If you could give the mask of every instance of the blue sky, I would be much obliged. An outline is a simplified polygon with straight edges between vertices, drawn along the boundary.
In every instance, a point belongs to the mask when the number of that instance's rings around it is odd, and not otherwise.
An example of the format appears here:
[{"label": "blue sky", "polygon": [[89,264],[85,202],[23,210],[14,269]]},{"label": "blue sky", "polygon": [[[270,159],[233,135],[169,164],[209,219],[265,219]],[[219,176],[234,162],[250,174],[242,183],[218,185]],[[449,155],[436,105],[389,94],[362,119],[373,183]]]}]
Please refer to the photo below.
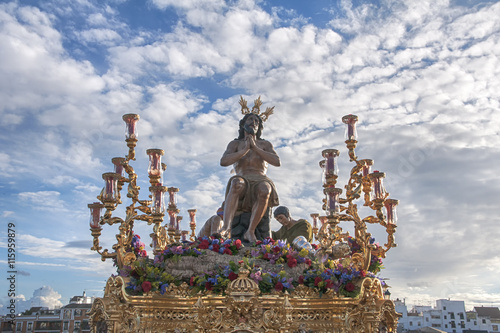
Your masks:
[{"label": "blue sky", "polygon": [[[265,124],[263,137],[272,142],[281,158],[282,167],[269,167],[268,175],[275,181],[282,204],[287,205],[295,218],[308,218],[311,213],[321,212],[321,174],[318,165],[323,148],[341,149],[340,182],[345,185],[350,169],[345,148],[342,115],[353,113],[360,117],[358,157],[375,159],[375,169],[387,172],[386,186],[392,197],[400,200],[397,247],[389,252],[383,276],[389,279],[393,296],[426,306],[439,297],[466,301],[468,308],[478,304],[500,306],[499,216],[500,182],[498,175],[500,112],[500,3],[493,1],[200,1],[154,0],[142,2],[121,0],[91,1],[4,1],[0,5],[0,214],[2,218],[0,264],[6,266],[6,224],[15,222],[17,237],[17,291],[20,308],[34,304],[59,305],[86,290],[88,296],[100,296],[113,267],[90,251],[91,241],[87,204],[94,201],[103,184],[101,174],[112,170],[111,157],[126,155],[122,114],[140,113],[138,159],[134,164],[143,189],[148,188],[146,148],[165,149],[165,185],[179,187],[179,208],[187,221],[187,209],[197,208],[199,225],[217,211],[231,170],[218,166],[227,143],[237,135],[240,94],[250,101],[261,95],[265,107],[275,105],[275,112]],[[116,230],[106,230],[101,239],[104,247],[111,248]],[[2,303],[7,303],[7,279],[0,279]],[[144,238],[151,230],[140,224],[136,230]],[[382,244],[383,230],[372,230]]]}]

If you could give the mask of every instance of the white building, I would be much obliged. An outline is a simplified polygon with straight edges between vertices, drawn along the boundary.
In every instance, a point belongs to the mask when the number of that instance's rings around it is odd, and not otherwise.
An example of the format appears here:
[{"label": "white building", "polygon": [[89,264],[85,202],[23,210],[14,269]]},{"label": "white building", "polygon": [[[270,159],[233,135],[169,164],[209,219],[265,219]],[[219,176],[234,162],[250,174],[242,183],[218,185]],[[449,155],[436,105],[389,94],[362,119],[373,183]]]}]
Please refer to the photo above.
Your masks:
[{"label": "white building", "polygon": [[405,302],[396,298],[395,302],[396,311],[402,315],[398,324],[398,332],[413,332],[426,331],[426,329],[432,329],[452,333],[489,333],[500,332],[500,312],[499,308],[485,307],[475,307],[474,311],[466,312],[464,301],[455,301],[443,299],[437,300],[435,307],[427,306],[415,306],[408,312]]}]

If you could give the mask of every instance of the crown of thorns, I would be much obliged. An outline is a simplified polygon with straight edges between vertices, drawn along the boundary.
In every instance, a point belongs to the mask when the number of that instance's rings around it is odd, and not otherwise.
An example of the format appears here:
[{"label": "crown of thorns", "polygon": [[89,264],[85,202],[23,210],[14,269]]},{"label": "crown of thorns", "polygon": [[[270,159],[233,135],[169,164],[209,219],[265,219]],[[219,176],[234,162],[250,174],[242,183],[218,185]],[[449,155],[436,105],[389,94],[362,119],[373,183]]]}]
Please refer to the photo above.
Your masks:
[{"label": "crown of thorns", "polygon": [[241,110],[244,115],[252,113],[258,115],[262,120],[264,122],[268,119],[270,115],[274,113],[274,106],[272,107],[267,107],[265,111],[261,113],[260,111],[260,107],[262,104],[262,100],[261,102],[260,96],[255,100],[254,101],[254,105],[251,110],[247,107],[247,102],[241,95],[239,103],[241,106]]}]

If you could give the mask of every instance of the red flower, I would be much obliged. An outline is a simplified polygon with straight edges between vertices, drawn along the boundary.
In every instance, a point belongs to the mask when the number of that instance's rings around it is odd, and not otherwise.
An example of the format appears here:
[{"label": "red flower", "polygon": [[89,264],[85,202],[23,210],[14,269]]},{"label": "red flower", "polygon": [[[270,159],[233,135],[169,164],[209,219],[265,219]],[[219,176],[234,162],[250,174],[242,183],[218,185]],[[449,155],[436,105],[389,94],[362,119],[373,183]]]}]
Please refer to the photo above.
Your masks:
[{"label": "red flower", "polygon": [[284,287],[282,283],[281,282],[277,282],[275,286],[275,289],[279,291],[282,291]]},{"label": "red flower", "polygon": [[326,288],[329,289],[329,288],[333,288],[334,284],[332,280],[328,279],[329,280],[325,280],[326,284]]},{"label": "red flower", "polygon": [[245,262],[243,260],[239,260],[241,261],[238,261],[238,264],[242,265],[241,264]]},{"label": "red flower", "polygon": [[322,280],[323,279],[319,276],[317,276],[314,281],[314,285],[317,286],[318,286],[318,285]]},{"label": "red flower", "polygon": [[242,244],[240,239],[237,239],[234,244],[235,244],[236,248],[239,249],[241,248]]},{"label": "red flower", "polygon": [[274,246],[272,250],[273,250],[274,253],[279,253],[281,250],[282,249],[278,246]]},{"label": "red flower", "polygon": [[269,253],[265,253],[263,257],[265,259],[269,259]]},{"label": "red flower", "polygon": [[194,285],[194,281],[195,277],[193,275],[190,279],[190,285],[193,286]]},{"label": "red flower", "polygon": [[204,239],[205,240],[202,240],[198,247],[200,249],[208,249],[209,245],[210,245],[208,240]]},{"label": "red flower", "polygon": [[346,291],[351,292],[355,290],[355,285],[351,282],[350,282],[346,284],[344,288],[345,288]]},{"label": "red flower", "polygon": [[235,272],[230,272],[228,277],[230,281],[233,281],[238,278],[238,274],[234,273]]},{"label": "red flower", "polygon": [[317,250],[318,249],[318,245],[316,244],[312,244],[310,245],[314,248],[313,249]]},{"label": "red flower", "polygon": [[205,288],[210,291],[212,290],[212,283],[208,282],[205,283]]},{"label": "red flower", "polygon": [[226,248],[230,248],[230,244],[228,243],[229,244],[225,244],[224,247]]},{"label": "red flower", "polygon": [[262,242],[261,240],[257,240],[256,244],[257,246],[263,243]]},{"label": "red flower", "polygon": [[223,252],[225,254],[232,255],[232,252],[229,248],[225,248]]},{"label": "red flower", "polygon": [[362,277],[366,277],[366,271],[362,270],[361,269],[360,274]]},{"label": "red flower", "polygon": [[152,287],[151,282],[147,281],[144,281],[141,285],[143,291],[146,293],[150,291]]},{"label": "red flower", "polygon": [[305,262],[308,266],[311,266],[312,264],[312,260],[308,258],[307,259],[306,257]]},{"label": "red flower", "polygon": [[296,267],[297,265],[297,260],[294,258],[289,258],[287,263],[290,268]]},{"label": "red flower", "polygon": [[298,282],[299,284],[303,284],[304,282],[304,276],[302,275],[301,274],[298,278]]},{"label": "red flower", "polygon": [[213,247],[213,251],[215,252],[219,252],[220,247],[219,244],[214,244]]}]

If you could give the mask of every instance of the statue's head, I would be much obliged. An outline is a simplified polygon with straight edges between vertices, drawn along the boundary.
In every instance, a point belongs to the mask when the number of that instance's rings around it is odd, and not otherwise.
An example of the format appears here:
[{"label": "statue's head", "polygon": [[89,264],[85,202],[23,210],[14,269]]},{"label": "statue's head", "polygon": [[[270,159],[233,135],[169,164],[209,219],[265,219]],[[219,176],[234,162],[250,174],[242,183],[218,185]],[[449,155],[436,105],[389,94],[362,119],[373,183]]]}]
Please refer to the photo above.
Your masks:
[{"label": "statue's head", "polygon": [[[261,117],[257,114],[252,113],[248,113],[240,120],[239,125],[239,134],[238,139],[243,139],[245,131],[251,134],[255,134],[257,139],[260,139],[261,137],[262,132],[263,128],[263,122]],[[251,117],[255,117],[258,121],[258,128],[256,132],[257,133],[252,133],[253,129],[248,127],[247,122],[248,124],[247,120]]]}]

